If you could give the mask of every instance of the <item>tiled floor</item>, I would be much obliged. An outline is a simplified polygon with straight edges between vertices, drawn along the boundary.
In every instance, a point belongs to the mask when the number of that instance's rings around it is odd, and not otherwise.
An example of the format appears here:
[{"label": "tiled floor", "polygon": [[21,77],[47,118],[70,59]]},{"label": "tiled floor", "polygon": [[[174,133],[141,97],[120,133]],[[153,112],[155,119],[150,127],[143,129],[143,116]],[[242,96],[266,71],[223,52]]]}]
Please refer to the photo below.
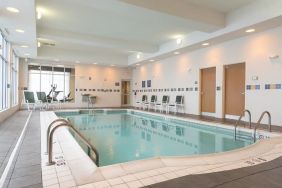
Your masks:
[{"label": "tiled floor", "polygon": [[27,111],[19,111],[10,118],[9,118],[5,121],[1,123],[0,124],[0,174],[1,176],[8,162],[9,158],[23,128],[29,114]]},{"label": "tiled floor", "polygon": [[[19,147],[19,149],[17,153],[7,176],[4,187],[13,188],[29,187],[38,188],[42,188],[41,169],[41,153],[40,146],[41,148],[40,141],[41,143],[40,134],[40,119],[39,112],[33,112],[29,122],[22,142]],[[11,118],[6,121],[7,125],[13,126],[13,123],[18,125],[21,128],[11,130],[10,134],[17,138],[19,135],[27,119],[28,111],[19,111]]]},{"label": "tiled floor", "polygon": [[155,184],[148,186],[148,188],[180,188],[191,187],[195,188],[199,187],[204,188],[208,187],[229,188],[274,188],[282,188],[282,157],[278,158],[269,162],[249,167],[234,170],[204,174],[196,175],[191,175]]}]

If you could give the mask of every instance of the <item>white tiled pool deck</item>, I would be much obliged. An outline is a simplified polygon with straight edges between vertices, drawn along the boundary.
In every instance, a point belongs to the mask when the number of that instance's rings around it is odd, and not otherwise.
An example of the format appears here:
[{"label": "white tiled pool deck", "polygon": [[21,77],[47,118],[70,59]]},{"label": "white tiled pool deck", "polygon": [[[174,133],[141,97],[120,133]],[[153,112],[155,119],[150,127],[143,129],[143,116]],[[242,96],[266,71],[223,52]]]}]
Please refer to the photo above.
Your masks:
[{"label": "white tiled pool deck", "polygon": [[[46,166],[47,159],[46,150],[46,133],[47,127],[51,122],[57,118],[54,112],[41,112],[41,129],[42,175],[43,187],[58,187],[62,188],[73,187],[90,188],[113,187],[141,187],[192,174],[199,174],[230,170],[254,165],[266,162],[282,156],[282,136],[279,134],[270,134],[267,132],[260,131],[260,134],[269,135],[273,138],[258,141],[254,144],[244,148],[222,153],[184,157],[160,157],[137,161],[134,161],[102,167],[97,167],[85,153],[67,130],[66,128],[61,128],[55,133],[54,140],[53,160],[56,161],[56,165]],[[207,123],[212,126],[218,126],[230,129],[233,127],[211,123]],[[192,120],[185,118],[175,118],[188,120],[192,122],[197,122],[204,123],[201,121]],[[252,131],[248,129],[244,131]]]}]

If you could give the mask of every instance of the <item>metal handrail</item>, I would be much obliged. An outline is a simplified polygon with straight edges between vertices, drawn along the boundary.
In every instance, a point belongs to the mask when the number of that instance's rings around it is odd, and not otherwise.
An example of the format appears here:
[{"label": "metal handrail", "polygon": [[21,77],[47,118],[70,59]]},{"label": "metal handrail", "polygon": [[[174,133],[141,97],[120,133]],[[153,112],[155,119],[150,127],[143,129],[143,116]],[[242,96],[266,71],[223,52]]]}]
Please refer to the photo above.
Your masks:
[{"label": "metal handrail", "polygon": [[46,154],[45,152],[46,156],[48,154],[49,142],[48,143],[50,131],[53,125],[58,122],[62,122],[69,123],[69,121],[68,120],[63,118],[58,118],[60,119],[57,119],[50,123],[47,129],[46,136]]},{"label": "metal handrail", "polygon": [[94,161],[97,166],[99,166],[99,154],[96,148],[83,137],[69,122],[65,122],[57,125],[52,129],[50,133],[48,143],[49,141],[48,148],[48,161],[47,165],[52,165],[56,163],[52,161],[53,141],[53,136],[55,131],[59,128],[65,126],[70,128],[73,132],[77,134],[80,138],[88,147],[89,148],[95,153],[96,157],[97,158],[93,158],[88,149],[88,156]]},{"label": "metal handrail", "polygon": [[270,112],[266,111],[264,111],[261,115],[257,123],[254,128],[254,135],[253,133],[254,139],[254,143],[256,140],[256,131],[259,125],[260,125],[263,118],[266,113],[268,116],[268,122],[269,128],[269,132],[271,132],[272,125],[271,124],[271,116]]},{"label": "metal handrail", "polygon": [[[249,110],[245,109],[240,116],[235,125],[235,128],[234,132],[235,130],[234,135],[236,141],[237,133],[237,127],[241,121],[243,116],[244,116],[246,112],[248,113],[249,117],[249,128],[251,129],[252,122],[251,121],[251,112]],[[245,125],[244,126],[245,128]]]}]

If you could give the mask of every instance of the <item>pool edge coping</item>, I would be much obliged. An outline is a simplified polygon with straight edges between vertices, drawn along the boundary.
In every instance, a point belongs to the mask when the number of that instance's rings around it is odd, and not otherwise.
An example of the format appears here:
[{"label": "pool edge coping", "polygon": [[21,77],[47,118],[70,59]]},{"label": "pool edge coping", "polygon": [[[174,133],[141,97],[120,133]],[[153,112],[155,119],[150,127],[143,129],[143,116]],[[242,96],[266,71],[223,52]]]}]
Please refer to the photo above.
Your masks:
[{"label": "pool edge coping", "polygon": [[[259,141],[246,147],[224,152],[219,153],[207,154],[203,154],[195,156],[166,157],[158,157],[146,159],[135,161],[131,161],[102,167],[98,167],[95,171],[103,174],[103,170],[115,169],[122,167],[127,169],[124,167],[138,166],[138,164],[147,163],[152,161],[159,160],[160,164],[165,164],[159,168],[173,167],[177,167],[185,165],[191,167],[196,167],[202,165],[219,165],[226,163],[234,164],[234,162],[242,162],[254,157],[259,154],[260,155],[265,154],[271,151],[275,148],[277,144],[281,144],[282,142],[281,138],[282,138],[280,133],[278,137],[265,140]],[[193,121],[197,123],[203,123],[206,125],[212,125],[216,124],[212,122],[208,122],[186,118],[169,116],[171,118],[178,119],[191,122]],[[219,158],[223,157],[225,156],[234,157],[235,155],[236,161],[235,159],[228,161],[222,162],[225,160],[218,162],[214,162],[214,159],[211,162],[211,158]],[[111,178],[104,178],[104,180],[98,179],[100,180],[95,182],[103,181],[108,181],[112,179],[118,178],[122,178],[122,172],[116,176],[107,176]],[[138,171],[128,171],[124,176],[128,175],[142,172],[137,170]],[[152,115],[167,116],[160,114],[155,114],[148,112],[137,110],[138,111]],[[137,111],[132,109],[105,109],[108,110],[118,110]],[[244,158],[236,156],[239,153],[244,154]],[[153,170],[156,168],[152,168],[142,171],[144,172]],[[67,164],[71,164],[72,161],[66,159]],[[230,126],[226,125],[225,124],[223,128],[228,127],[230,130]],[[82,182],[77,182],[77,178],[74,178],[79,185]],[[88,157],[81,148],[80,147],[80,151],[84,153]],[[260,151],[257,153],[255,153],[259,147]],[[264,145],[271,146],[266,148],[265,149]],[[202,162],[200,163],[195,163],[197,160]],[[215,126],[222,128],[222,126],[216,125]],[[51,113],[57,117],[53,111]],[[74,139],[69,133],[70,138]],[[71,169],[72,173],[75,170]],[[176,163],[172,161],[179,161]],[[203,158],[204,160],[205,163],[203,164]],[[237,167],[243,167],[240,165]],[[71,111],[76,111],[74,110],[68,110]],[[69,132],[67,131],[61,131],[64,132]],[[97,110],[102,110],[101,108]],[[65,128],[61,130],[66,130]],[[90,183],[95,183],[94,181]],[[44,163],[41,165],[44,166]],[[64,157],[68,158],[67,156]],[[89,162],[93,163],[92,161]]]}]

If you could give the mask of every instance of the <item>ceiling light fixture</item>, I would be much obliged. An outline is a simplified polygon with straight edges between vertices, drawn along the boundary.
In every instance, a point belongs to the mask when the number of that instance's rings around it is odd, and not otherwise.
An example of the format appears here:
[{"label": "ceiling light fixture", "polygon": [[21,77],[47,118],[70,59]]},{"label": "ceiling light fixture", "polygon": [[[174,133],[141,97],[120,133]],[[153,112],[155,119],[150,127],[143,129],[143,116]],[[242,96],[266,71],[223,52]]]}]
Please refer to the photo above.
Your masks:
[{"label": "ceiling light fixture", "polygon": [[138,59],[142,58],[141,57],[140,53],[139,55],[138,53],[136,57],[138,58],[136,59]]},{"label": "ceiling light fixture", "polygon": [[208,43],[202,43],[202,46],[208,46],[210,44]]},{"label": "ceiling light fixture", "polygon": [[16,29],[16,32],[22,33],[26,32],[24,30],[20,29]]},{"label": "ceiling light fixture", "polygon": [[113,63],[111,66],[115,66]]},{"label": "ceiling light fixture", "polygon": [[37,18],[39,21],[42,17],[42,13],[41,12],[37,10]]},{"label": "ceiling light fixture", "polygon": [[152,59],[148,61],[153,62],[156,61]]},{"label": "ceiling light fixture", "polygon": [[180,53],[176,51],[176,52],[173,53],[176,55],[180,54]]},{"label": "ceiling light fixture", "polygon": [[74,62],[78,64],[81,62],[77,60],[77,61]]},{"label": "ceiling light fixture", "polygon": [[95,65],[99,63],[93,63]]},{"label": "ceiling light fixture", "polygon": [[244,32],[250,33],[255,31],[255,29],[249,29]]},{"label": "ceiling light fixture", "polygon": [[10,12],[17,13],[19,13],[19,10],[17,8],[11,7],[6,7],[6,10]]},{"label": "ceiling light fixture", "polygon": [[38,47],[41,47],[41,42],[38,41],[37,44]]},{"label": "ceiling light fixture", "polygon": [[21,45],[22,48],[28,48],[28,46],[26,45]]},{"label": "ceiling light fixture", "polygon": [[176,41],[177,45],[180,45],[182,43],[182,39],[180,38],[179,37]]}]

